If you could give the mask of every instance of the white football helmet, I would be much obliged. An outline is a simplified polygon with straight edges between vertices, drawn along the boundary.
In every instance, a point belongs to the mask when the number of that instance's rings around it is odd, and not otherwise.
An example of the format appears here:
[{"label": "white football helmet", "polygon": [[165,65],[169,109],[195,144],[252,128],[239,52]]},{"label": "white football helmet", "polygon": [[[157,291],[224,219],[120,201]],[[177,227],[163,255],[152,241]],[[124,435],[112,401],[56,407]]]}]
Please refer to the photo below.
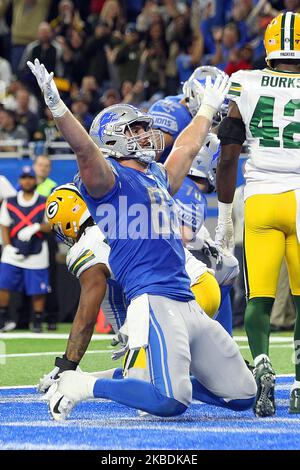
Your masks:
[{"label": "white football helmet", "polygon": [[[153,120],[151,116],[128,104],[117,104],[106,108],[95,117],[90,129],[90,135],[94,141],[102,149],[105,156],[111,156],[117,158],[135,158],[141,162],[148,163],[154,161],[157,152],[163,151],[164,147],[164,141],[162,132],[153,128]],[[137,136],[132,133],[132,126],[137,123],[142,123],[144,127],[145,132]]]},{"label": "white football helmet", "polygon": [[[202,100],[205,88],[206,77],[210,75],[213,84],[219,75],[226,76],[225,72],[224,72],[213,66],[201,66],[197,67],[189,78],[183,85],[183,92],[189,112],[193,118],[199,109],[201,105]],[[217,112],[213,120],[213,124],[216,124],[220,122],[222,116],[224,116],[227,114],[228,106],[228,101],[229,100],[225,99],[221,107],[220,111]],[[195,90],[195,81],[199,82],[203,89],[202,95],[199,95],[199,89]]]},{"label": "white football helmet", "polygon": [[220,142],[218,138],[215,134],[211,133],[207,136],[204,144],[197,155],[193,161],[190,169],[188,175],[197,177],[201,177],[207,179],[209,183],[208,193],[215,191],[216,187],[216,171],[220,150]]}]

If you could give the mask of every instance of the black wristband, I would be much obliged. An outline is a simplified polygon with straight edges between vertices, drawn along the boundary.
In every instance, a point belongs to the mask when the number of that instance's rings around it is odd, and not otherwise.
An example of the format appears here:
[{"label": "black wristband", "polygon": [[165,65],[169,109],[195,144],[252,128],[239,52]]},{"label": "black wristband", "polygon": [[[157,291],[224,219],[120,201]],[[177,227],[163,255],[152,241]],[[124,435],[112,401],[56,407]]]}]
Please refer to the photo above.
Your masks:
[{"label": "black wristband", "polygon": [[56,357],[55,362],[55,366],[58,367],[59,367],[61,373],[62,372],[68,370],[76,370],[78,363],[67,359],[65,353],[62,358],[60,357]]}]

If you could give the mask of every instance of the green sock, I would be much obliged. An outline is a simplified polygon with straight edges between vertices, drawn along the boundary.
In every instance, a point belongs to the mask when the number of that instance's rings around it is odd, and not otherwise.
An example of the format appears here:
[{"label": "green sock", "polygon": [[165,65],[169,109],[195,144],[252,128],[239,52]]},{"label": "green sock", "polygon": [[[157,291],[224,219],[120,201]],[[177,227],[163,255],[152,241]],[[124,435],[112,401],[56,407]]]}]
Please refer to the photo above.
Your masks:
[{"label": "green sock", "polygon": [[270,324],[270,318],[272,307],[274,302],[274,298],[264,297],[259,298],[253,298],[248,301],[245,314],[245,327],[252,356],[254,358],[261,354],[269,355],[269,346]]},{"label": "green sock", "polygon": [[295,366],[296,380],[300,382],[300,296],[293,296],[294,303],[296,308],[296,319],[294,331],[294,335],[295,355]]}]

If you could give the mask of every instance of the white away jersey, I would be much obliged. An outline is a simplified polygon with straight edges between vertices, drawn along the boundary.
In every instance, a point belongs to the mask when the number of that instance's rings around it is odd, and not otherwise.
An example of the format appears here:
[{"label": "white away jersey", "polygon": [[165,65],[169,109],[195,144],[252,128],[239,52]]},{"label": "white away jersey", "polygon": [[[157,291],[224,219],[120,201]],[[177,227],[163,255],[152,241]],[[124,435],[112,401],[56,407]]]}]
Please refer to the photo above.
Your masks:
[{"label": "white away jersey", "polygon": [[105,264],[110,271],[108,260],[110,249],[108,245],[104,241],[104,237],[97,225],[94,225],[86,228],[84,232],[81,236],[78,242],[75,243],[68,251],[66,259],[67,268],[72,274],[78,278],[87,269],[94,265],[101,263]]},{"label": "white away jersey", "polygon": [[289,72],[278,72],[267,69],[250,71],[238,71],[231,76],[231,83],[228,98],[236,103],[246,127],[246,136],[249,147],[249,158],[246,164],[245,173],[246,184],[245,191],[245,199],[254,194],[279,193],[300,188],[300,74]]}]

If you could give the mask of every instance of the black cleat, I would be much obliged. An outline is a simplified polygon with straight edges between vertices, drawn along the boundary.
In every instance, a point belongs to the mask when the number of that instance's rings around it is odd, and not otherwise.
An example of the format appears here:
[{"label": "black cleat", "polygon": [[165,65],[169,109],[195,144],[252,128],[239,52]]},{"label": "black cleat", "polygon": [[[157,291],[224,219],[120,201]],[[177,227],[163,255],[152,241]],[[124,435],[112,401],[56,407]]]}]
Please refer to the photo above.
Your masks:
[{"label": "black cleat", "polygon": [[254,412],[257,417],[269,417],[274,415],[276,410],[275,403],[274,393],[276,376],[271,364],[267,358],[263,358],[254,369],[253,374],[256,381],[257,387],[257,393],[255,402],[254,407]]},{"label": "black cleat", "polygon": [[42,323],[40,319],[36,319],[33,321],[32,328],[32,332],[37,333],[42,333]]},{"label": "black cleat", "polygon": [[289,409],[289,413],[292,414],[299,414],[300,412],[300,389],[298,388],[294,388],[291,392]]}]

